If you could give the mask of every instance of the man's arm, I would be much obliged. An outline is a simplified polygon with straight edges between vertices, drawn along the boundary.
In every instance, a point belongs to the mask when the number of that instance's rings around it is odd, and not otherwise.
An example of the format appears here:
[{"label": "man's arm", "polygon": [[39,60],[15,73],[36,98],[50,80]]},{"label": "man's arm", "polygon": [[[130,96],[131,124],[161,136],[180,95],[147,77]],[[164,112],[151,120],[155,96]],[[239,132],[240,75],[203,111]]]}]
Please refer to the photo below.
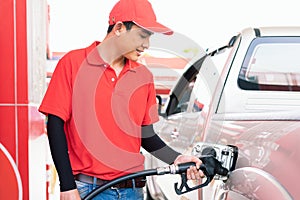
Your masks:
[{"label": "man's arm", "polygon": [[64,129],[64,121],[60,118],[54,115],[48,114],[47,130],[49,143],[52,156],[56,169],[57,170],[60,182],[60,188],[61,192],[67,191],[69,190],[76,189],[76,185],[73,174],[72,175],[72,170],[69,158],[67,143],[65,134]]},{"label": "man's arm", "polygon": [[165,143],[155,132],[153,128],[153,125],[148,125],[146,126],[142,126],[142,147],[147,151],[157,158],[169,164],[172,164],[174,161],[180,154],[171,148],[167,145]]}]

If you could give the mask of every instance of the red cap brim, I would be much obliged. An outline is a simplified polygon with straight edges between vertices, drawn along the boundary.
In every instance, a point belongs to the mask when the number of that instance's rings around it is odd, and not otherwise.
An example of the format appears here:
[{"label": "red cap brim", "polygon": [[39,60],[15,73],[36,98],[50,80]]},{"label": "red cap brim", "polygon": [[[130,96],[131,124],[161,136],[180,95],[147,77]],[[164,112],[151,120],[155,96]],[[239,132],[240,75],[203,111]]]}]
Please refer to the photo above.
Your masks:
[{"label": "red cap brim", "polygon": [[160,33],[167,35],[172,35],[174,31],[169,28],[157,22],[144,22],[140,23],[136,21],[134,21],[134,23],[142,28],[151,32]]}]

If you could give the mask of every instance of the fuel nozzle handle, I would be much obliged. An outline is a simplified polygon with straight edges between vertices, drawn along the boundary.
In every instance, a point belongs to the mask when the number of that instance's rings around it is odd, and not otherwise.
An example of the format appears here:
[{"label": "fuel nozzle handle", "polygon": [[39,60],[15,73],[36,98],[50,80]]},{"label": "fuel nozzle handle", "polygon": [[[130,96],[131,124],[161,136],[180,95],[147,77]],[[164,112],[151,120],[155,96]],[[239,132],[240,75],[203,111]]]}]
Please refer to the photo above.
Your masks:
[{"label": "fuel nozzle handle", "polygon": [[[156,168],[157,172],[157,175],[172,174],[185,174],[186,170],[192,166],[196,166],[197,165],[193,162],[187,162],[185,163],[178,164],[176,165],[174,164],[162,167],[160,167]],[[204,164],[201,164],[199,169],[203,171],[207,169],[206,168]]]},{"label": "fuel nozzle handle", "polygon": [[225,176],[227,175],[229,171],[225,168],[222,166],[221,162],[216,159],[216,154],[215,150],[211,147],[207,147],[202,151],[202,155],[200,158],[203,164],[201,164],[200,169],[201,170],[202,170],[206,177],[206,181],[203,183],[197,186],[190,188],[187,183],[187,178],[185,172],[191,165],[195,165],[196,164],[192,162],[180,164],[175,167],[176,168],[176,172],[181,173],[181,184],[178,188],[178,183],[174,183],[176,193],[179,195],[193,190],[201,188],[208,185],[212,180],[215,175],[217,174]]},{"label": "fuel nozzle handle", "polygon": [[[197,165],[193,162],[186,162],[188,163],[184,163],[176,165],[175,168],[176,171],[174,172],[177,174],[181,174],[186,172],[188,168],[192,167],[190,166],[195,166]],[[200,165],[200,170],[204,171],[205,169],[205,165],[203,164]]]},{"label": "fuel nozzle handle", "polygon": [[[211,147],[207,147],[202,151],[202,155],[199,159],[204,163],[200,165],[200,170],[202,170],[206,176],[213,176],[217,174],[225,176],[227,175],[229,171],[224,167],[222,166],[221,162],[216,159],[216,151]],[[193,162],[186,162],[188,163],[177,164],[179,165],[170,166],[171,173],[174,174],[180,174],[185,173],[187,169],[191,166],[195,166],[195,163]]]}]

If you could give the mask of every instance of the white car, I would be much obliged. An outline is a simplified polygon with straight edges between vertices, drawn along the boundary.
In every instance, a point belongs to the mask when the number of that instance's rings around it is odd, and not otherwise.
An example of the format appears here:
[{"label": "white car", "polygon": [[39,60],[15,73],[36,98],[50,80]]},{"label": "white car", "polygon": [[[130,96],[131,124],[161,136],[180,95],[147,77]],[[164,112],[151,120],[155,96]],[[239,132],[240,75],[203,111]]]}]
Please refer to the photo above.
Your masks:
[{"label": "white car", "polygon": [[[228,44],[214,51],[209,52],[203,57],[198,60],[187,69],[171,92],[165,107],[161,112],[161,119],[155,126],[157,133],[172,147],[181,153],[201,155],[201,148],[207,144],[214,148],[231,146],[238,147],[238,157],[235,166],[226,177],[216,176],[206,187],[179,195],[174,191],[174,183],[181,182],[180,175],[148,176],[147,187],[147,199],[196,199],[213,200],[217,199],[246,200],[260,199],[267,200],[283,200],[300,199],[300,192],[298,184],[300,177],[299,169],[300,163],[300,27],[261,27],[259,28],[246,28],[232,38]],[[167,165],[146,153],[145,168],[154,168]],[[226,60],[221,66],[217,61],[220,56]],[[221,157],[215,157],[222,163]]]}]

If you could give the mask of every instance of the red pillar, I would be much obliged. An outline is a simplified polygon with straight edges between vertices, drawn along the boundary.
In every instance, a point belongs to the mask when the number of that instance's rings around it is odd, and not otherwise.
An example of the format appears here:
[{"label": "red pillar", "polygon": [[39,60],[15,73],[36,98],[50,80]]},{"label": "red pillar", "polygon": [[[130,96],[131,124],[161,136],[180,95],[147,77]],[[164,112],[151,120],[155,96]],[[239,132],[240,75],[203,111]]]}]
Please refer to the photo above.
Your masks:
[{"label": "red pillar", "polygon": [[[31,114],[32,110],[37,109],[29,106],[28,89],[28,79],[27,26],[26,0],[0,0],[0,81],[0,168],[0,199],[7,199],[14,200],[16,199],[29,200],[29,179],[28,144],[30,132],[32,128]],[[44,123],[40,120],[40,124]]]}]

